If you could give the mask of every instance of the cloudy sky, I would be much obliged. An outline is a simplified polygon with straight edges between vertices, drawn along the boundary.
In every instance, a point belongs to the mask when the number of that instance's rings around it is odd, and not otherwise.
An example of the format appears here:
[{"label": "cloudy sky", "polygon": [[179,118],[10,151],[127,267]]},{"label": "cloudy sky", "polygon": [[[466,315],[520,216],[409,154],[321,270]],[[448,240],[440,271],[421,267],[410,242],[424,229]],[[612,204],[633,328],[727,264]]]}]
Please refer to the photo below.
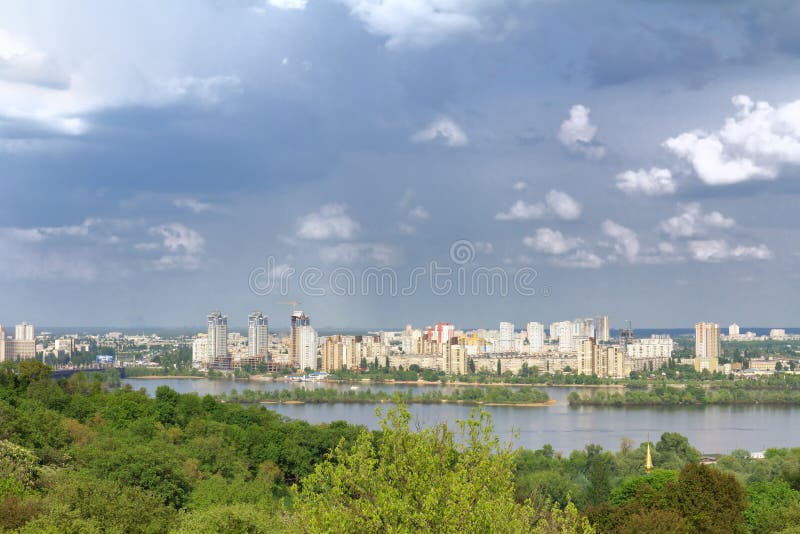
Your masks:
[{"label": "cloudy sky", "polygon": [[[552,0],[234,0],[117,3],[30,1],[0,5],[0,324],[29,320],[42,325],[177,326],[202,324],[206,313],[220,308],[235,326],[245,323],[248,311],[261,308],[278,328],[287,326],[288,300],[298,300],[319,327],[389,327],[449,320],[461,327],[493,326],[501,319],[521,323],[608,313],[614,327],[631,318],[640,327],[683,327],[700,319],[756,326],[798,325],[800,277],[800,32],[800,8],[796,2],[576,2]],[[363,282],[368,271],[395,276],[402,291],[381,290]],[[433,264],[452,271],[453,290],[444,291],[428,279]],[[480,285],[494,275],[507,277],[509,291]],[[487,276],[470,286],[480,268]],[[524,273],[525,291],[515,287]]]}]

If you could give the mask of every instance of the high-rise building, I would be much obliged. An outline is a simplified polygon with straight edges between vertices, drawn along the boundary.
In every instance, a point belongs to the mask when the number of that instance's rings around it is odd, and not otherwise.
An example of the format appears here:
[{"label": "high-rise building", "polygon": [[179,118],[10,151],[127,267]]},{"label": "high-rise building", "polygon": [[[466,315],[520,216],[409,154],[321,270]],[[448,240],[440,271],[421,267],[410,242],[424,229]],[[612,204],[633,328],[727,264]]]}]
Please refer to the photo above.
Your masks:
[{"label": "high-rise building", "polygon": [[429,341],[433,341],[441,345],[450,341],[454,334],[454,326],[450,323],[436,323],[434,327],[428,327],[426,330],[426,336]]},{"label": "high-rise building", "polygon": [[591,338],[595,337],[595,320],[592,318],[577,318],[572,323],[572,333],[574,337]]},{"label": "high-rise building", "polygon": [[578,347],[578,374],[595,375],[602,378],[622,378],[626,376],[625,360],[624,353],[619,346],[602,345],[598,345],[593,337],[581,341]]},{"label": "high-rise building", "polygon": [[194,366],[203,367],[207,367],[208,357],[208,335],[200,333],[193,341],[192,348],[192,361]]},{"label": "high-rise building", "polygon": [[15,326],[15,334],[14,339],[17,341],[34,341],[35,339],[34,326],[25,322],[24,322]]},{"label": "high-rise building", "polygon": [[0,362],[4,361],[6,360],[5,349],[5,332],[1,324],[0,326]]},{"label": "high-rise building", "polygon": [[634,370],[641,371],[655,371],[668,364],[671,357],[674,345],[672,338],[668,335],[651,335],[650,338],[637,339],[626,345],[626,351],[628,359],[630,360]]},{"label": "high-rise building", "polygon": [[316,332],[310,324],[310,318],[303,312],[298,310],[292,312],[291,319],[290,348],[289,352],[290,360],[290,364],[293,368],[301,370],[308,369],[317,370],[317,336]]},{"label": "high-rise building", "polygon": [[269,338],[268,317],[257,311],[254,311],[248,317],[248,351],[251,358],[256,359],[260,358],[264,360],[269,356]]},{"label": "high-rise building", "polygon": [[542,323],[534,322],[528,322],[527,327],[528,349],[530,353],[538,353],[543,351],[545,338],[544,331],[544,326]]},{"label": "high-rise building", "polygon": [[358,368],[360,361],[360,356],[356,347],[356,340],[355,336],[338,335],[327,337],[321,348],[322,362],[322,370],[326,372],[332,372],[343,368],[352,369]]},{"label": "high-rise building", "polygon": [[401,346],[403,354],[411,354],[415,353],[419,345],[419,342],[422,336],[421,330],[413,328],[411,324],[407,324],[403,332],[401,338]]},{"label": "high-rise building", "polygon": [[231,358],[228,352],[228,331],[227,316],[222,315],[218,310],[207,316],[208,335],[207,333],[207,358],[208,366],[220,369],[230,369]]},{"label": "high-rise building", "polygon": [[497,346],[497,352],[510,352],[514,350],[514,330],[515,332],[514,324],[509,322],[500,322],[499,327],[499,332]]},{"label": "high-rise building", "polygon": [[576,349],[573,339],[573,323],[569,321],[563,321],[551,324],[550,337],[558,340],[558,351],[564,353],[570,353],[575,351]]},{"label": "high-rise building", "polygon": [[598,342],[610,342],[610,334],[609,319],[607,315],[595,317],[594,321],[595,325],[595,335]]},{"label": "high-rise building", "polygon": [[703,370],[714,372],[718,371],[718,360],[721,353],[720,338],[720,328],[718,324],[712,323],[697,323],[695,326],[695,339],[696,343],[695,360],[695,370],[699,372]]},{"label": "high-rise building", "polygon": [[740,328],[738,324],[734,323],[732,323],[728,328],[728,337],[732,339],[735,339],[739,338],[740,334]]}]

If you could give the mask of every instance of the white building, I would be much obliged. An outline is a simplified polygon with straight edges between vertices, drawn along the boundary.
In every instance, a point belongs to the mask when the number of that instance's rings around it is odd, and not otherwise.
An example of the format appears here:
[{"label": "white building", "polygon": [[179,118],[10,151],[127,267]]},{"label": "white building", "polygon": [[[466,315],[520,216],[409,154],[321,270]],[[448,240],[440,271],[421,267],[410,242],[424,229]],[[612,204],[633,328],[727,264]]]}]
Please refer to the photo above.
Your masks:
[{"label": "white building", "polygon": [[34,341],[35,339],[34,326],[25,322],[24,322],[15,326],[15,334],[14,339],[17,341]]},{"label": "white building", "polygon": [[71,357],[75,351],[75,338],[60,338],[55,340],[54,349],[55,354],[60,357],[65,356]]},{"label": "white building", "polygon": [[405,327],[401,337],[401,346],[403,354],[413,354],[422,336],[422,331],[418,329],[414,329],[410,324]]},{"label": "white building", "polygon": [[507,322],[500,322],[499,327],[496,349],[497,352],[509,352],[513,351],[515,347],[514,338],[514,332],[515,328],[513,323]]},{"label": "white building", "polygon": [[551,339],[558,339],[558,352],[567,353],[575,352],[576,348],[573,339],[573,323],[569,321],[563,321],[551,324],[550,335]]},{"label": "white building", "polygon": [[627,345],[627,357],[631,362],[633,369],[639,371],[652,371],[660,368],[669,362],[673,351],[674,345],[672,338],[668,335],[653,335],[649,338],[636,339]]},{"label": "white building", "polygon": [[227,317],[223,315],[218,311],[216,311],[207,316],[208,337],[207,342],[207,361],[209,365],[220,367],[224,367],[229,366],[230,362],[228,354],[228,332]]},{"label": "white building", "polygon": [[308,369],[317,370],[317,333],[310,324],[310,318],[303,312],[298,310],[292,312],[291,319],[290,350],[289,349],[291,367],[301,370]]},{"label": "white building", "polygon": [[248,316],[248,351],[251,358],[261,358],[266,359],[269,352],[269,337],[268,318],[260,312],[257,311],[252,313]]},{"label": "white building", "polygon": [[769,335],[770,338],[773,339],[782,340],[786,338],[786,333],[785,329],[777,328],[775,329],[771,329]]},{"label": "white building", "polygon": [[545,338],[544,327],[543,323],[533,322],[529,322],[526,326],[529,352],[534,353],[542,352],[544,349]]},{"label": "white building", "polygon": [[595,335],[597,342],[610,342],[610,336],[609,319],[607,315],[604,316],[598,316],[594,318],[595,324]]},{"label": "white building", "polygon": [[738,339],[740,336],[740,328],[738,324],[734,323],[732,323],[728,328],[728,337],[732,339]]},{"label": "white building", "polygon": [[192,346],[192,359],[193,365],[206,367],[208,358],[208,335],[200,333],[194,340]]}]

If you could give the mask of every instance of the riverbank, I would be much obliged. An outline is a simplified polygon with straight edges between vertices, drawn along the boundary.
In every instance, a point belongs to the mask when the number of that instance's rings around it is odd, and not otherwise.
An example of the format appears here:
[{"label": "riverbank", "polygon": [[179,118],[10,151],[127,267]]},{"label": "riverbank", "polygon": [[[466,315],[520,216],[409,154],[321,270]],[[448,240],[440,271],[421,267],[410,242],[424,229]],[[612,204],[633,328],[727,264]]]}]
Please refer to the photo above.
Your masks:
[{"label": "riverbank", "polygon": [[648,390],[627,390],[622,394],[618,392],[612,393],[596,391],[590,394],[570,393],[568,400],[569,406],[637,407],[674,406],[746,406],[750,405],[795,406],[800,407],[800,391],[788,388],[780,389],[751,389],[744,387],[734,387],[711,389],[696,385],[686,385],[682,387],[661,387]]},{"label": "riverbank", "polygon": [[[421,400],[419,401],[404,399],[400,402],[404,404],[423,404],[427,405],[442,404],[473,406],[502,407],[549,407],[557,404],[556,400],[552,399],[542,402],[516,403],[489,402],[458,400],[454,401],[445,399],[439,400]],[[332,401],[300,401],[296,400],[280,401],[257,401],[257,404],[268,405],[293,405],[316,404],[394,404],[397,402],[393,399],[371,400],[361,400],[357,399],[349,400],[344,399]],[[252,402],[242,400],[236,401],[226,400],[223,402],[234,402],[240,404],[252,404]]]},{"label": "riverbank", "polygon": [[301,387],[297,388],[267,391],[246,389],[241,392],[234,390],[218,395],[218,399],[224,402],[253,403],[274,403],[278,404],[295,403],[322,404],[350,403],[367,404],[403,402],[409,404],[455,404],[501,406],[549,406],[555,403],[546,392],[538,389],[528,389],[516,390],[493,388],[471,388],[457,389],[446,394],[440,390],[430,391],[418,394],[410,390],[390,393],[383,391],[373,391],[369,389],[355,389],[345,390],[330,388],[309,388]]},{"label": "riverbank", "polygon": [[379,384],[444,387],[526,387],[534,388],[549,387],[584,388],[625,388],[626,384],[566,384],[532,383],[491,382],[489,383],[475,382],[453,381],[426,381],[422,380],[412,381],[388,379],[336,379],[328,378],[320,382],[335,384]]}]

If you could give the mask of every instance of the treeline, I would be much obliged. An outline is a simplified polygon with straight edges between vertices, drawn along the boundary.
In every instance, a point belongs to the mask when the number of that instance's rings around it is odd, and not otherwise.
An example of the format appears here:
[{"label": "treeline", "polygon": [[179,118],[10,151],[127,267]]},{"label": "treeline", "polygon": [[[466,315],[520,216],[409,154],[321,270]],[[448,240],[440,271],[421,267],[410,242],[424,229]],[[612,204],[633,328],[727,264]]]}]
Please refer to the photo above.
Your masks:
[{"label": "treeline", "polygon": [[306,388],[302,387],[269,391],[245,389],[241,393],[234,389],[217,397],[226,402],[252,403],[259,402],[290,403],[361,403],[394,402],[409,404],[415,403],[426,404],[449,402],[458,402],[466,404],[501,404],[518,405],[542,403],[549,401],[549,395],[544,391],[533,388],[524,388],[516,390],[509,388],[480,388],[476,387],[458,388],[449,394],[439,390],[416,393],[412,390],[391,393],[371,390],[340,390],[332,388]]},{"label": "treeline", "polygon": [[643,469],[647,447],[624,440],[618,453],[594,445],[564,456],[545,445],[541,450],[514,450],[499,442],[487,413],[477,410],[455,430],[442,425],[415,431],[410,414],[401,403],[382,414],[378,432],[341,422],[319,425],[290,421],[261,406],[221,403],[212,397],[178,393],[162,385],[153,398],[129,388],[107,389],[100,374],[91,377],[79,374],[55,384],[47,368],[32,360],[15,367],[0,364],[0,531],[72,533],[137,532],[213,533],[220,532],[530,532],[540,534],[572,534],[654,532],[762,533],[785,532],[800,523],[800,449],[767,450],[765,460],[754,460],[743,450],[721,458],[715,468],[698,465],[700,455],[682,435],[667,433],[651,446],[655,472],[645,476]]},{"label": "treeline", "polygon": [[779,387],[769,386],[759,389],[754,388],[753,384],[741,384],[737,383],[727,387],[707,388],[694,384],[689,384],[682,388],[664,385],[646,389],[627,389],[623,392],[617,391],[596,391],[585,393],[572,392],[568,397],[569,404],[575,406],[668,406],[691,405],[736,405],[759,404],[788,405],[800,405],[800,390],[790,386]]}]

